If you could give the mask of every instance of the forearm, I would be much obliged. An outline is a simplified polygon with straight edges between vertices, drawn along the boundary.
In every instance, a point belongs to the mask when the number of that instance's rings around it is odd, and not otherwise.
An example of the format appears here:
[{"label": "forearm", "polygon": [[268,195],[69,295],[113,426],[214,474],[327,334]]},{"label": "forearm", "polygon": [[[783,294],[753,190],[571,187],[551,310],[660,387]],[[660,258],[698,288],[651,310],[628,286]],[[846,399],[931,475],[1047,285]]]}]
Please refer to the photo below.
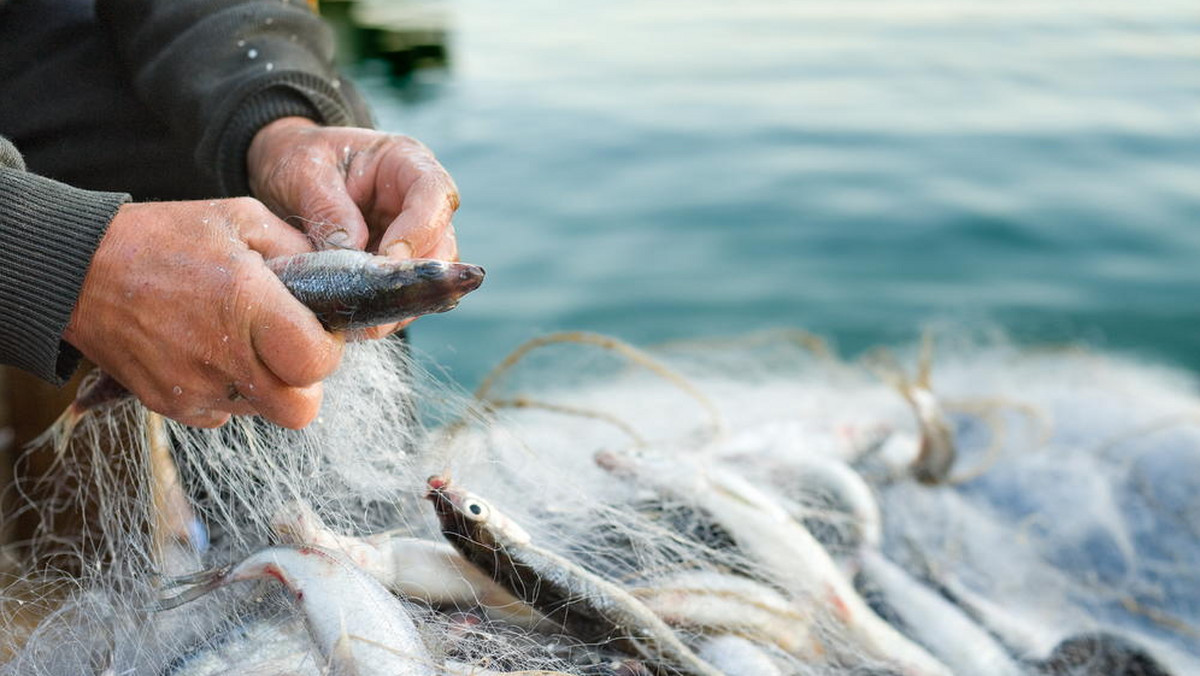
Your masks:
[{"label": "forearm", "polygon": [[328,28],[300,2],[286,3],[262,0],[98,0],[97,14],[115,43],[139,98],[196,148],[196,163],[211,180],[212,188],[222,195],[249,194],[244,155],[256,131],[272,120],[288,116],[304,116],[326,125],[370,125],[366,109],[352,86],[342,81],[333,67],[333,38]]},{"label": "forearm", "polygon": [[80,190],[27,172],[17,150],[5,139],[0,136],[0,362],[24,369],[49,381],[59,383],[68,378],[80,359],[78,353],[61,339],[75,305],[92,256],[118,208],[129,199],[128,195]]}]

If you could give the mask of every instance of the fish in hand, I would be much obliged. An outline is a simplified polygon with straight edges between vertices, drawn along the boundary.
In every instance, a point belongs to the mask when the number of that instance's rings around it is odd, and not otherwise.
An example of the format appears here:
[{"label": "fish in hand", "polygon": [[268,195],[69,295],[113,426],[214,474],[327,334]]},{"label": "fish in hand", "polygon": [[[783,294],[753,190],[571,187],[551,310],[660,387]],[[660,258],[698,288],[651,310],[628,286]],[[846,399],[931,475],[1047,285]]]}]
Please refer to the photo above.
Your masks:
[{"label": "fish in hand", "polygon": [[[347,331],[388,324],[428,314],[446,312],[456,307],[462,297],[479,287],[485,275],[483,267],[465,263],[426,259],[396,260],[362,251],[331,249],[276,258],[267,261],[268,267],[277,274],[289,292],[311,310],[326,329],[332,331]],[[97,369],[82,384],[74,401],[33,444],[51,442],[58,449],[69,440],[81,418],[90,410],[129,398],[132,394],[112,376]]]},{"label": "fish in hand", "polygon": [[485,275],[483,268],[471,264],[428,259],[396,260],[356,250],[324,250],[271,259],[266,263],[293,295],[312,311],[326,328],[332,331],[360,329],[394,322],[427,314],[446,312],[457,306],[462,297],[479,287]]}]

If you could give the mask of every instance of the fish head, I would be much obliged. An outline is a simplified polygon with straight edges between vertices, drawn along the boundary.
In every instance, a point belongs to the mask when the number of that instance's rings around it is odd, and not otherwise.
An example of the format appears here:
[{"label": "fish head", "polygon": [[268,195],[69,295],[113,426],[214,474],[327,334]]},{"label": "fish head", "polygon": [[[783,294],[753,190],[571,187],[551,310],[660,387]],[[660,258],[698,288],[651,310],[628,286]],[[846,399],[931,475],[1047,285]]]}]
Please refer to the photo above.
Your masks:
[{"label": "fish head", "polygon": [[483,267],[472,264],[431,259],[410,259],[403,261],[391,261],[380,264],[386,274],[395,277],[396,283],[390,286],[395,289],[398,296],[402,297],[404,306],[411,308],[416,314],[427,314],[445,312],[457,307],[462,297],[475,290],[482,284],[485,274]]},{"label": "fish head", "polygon": [[630,454],[610,449],[601,449],[594,454],[593,458],[598,467],[619,478],[626,479],[634,479],[644,472],[637,458]]},{"label": "fish head", "polygon": [[433,503],[444,534],[448,537],[467,538],[474,543],[494,548],[499,546],[526,544],[532,539],[525,530],[497,510],[485,500],[467,490],[452,484],[449,479],[441,476],[433,476],[428,479],[429,490],[426,497]]}]

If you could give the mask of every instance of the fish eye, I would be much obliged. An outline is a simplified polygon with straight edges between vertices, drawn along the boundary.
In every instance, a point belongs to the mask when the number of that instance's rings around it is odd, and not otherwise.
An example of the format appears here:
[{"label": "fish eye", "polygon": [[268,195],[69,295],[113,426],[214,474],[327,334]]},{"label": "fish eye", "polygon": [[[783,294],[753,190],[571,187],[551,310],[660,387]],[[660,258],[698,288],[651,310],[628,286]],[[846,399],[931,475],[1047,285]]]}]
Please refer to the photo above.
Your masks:
[{"label": "fish eye", "polygon": [[463,509],[468,518],[480,521],[484,520],[488,517],[490,510],[486,504],[477,500],[468,500],[463,505]]}]

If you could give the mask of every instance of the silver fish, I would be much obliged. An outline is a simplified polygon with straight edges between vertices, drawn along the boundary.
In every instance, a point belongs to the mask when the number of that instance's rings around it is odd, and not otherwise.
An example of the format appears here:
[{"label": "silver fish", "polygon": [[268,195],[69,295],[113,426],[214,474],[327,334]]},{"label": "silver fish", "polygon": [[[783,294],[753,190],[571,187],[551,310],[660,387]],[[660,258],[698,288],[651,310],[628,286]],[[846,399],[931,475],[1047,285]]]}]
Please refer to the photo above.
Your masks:
[{"label": "silver fish", "polygon": [[637,457],[612,451],[601,451],[594,458],[600,467],[623,479],[632,479],[645,486],[693,503],[731,534],[742,553],[757,564],[796,602],[813,611],[814,623],[829,623],[843,631],[864,654],[899,668],[907,676],[950,676],[950,670],[921,647],[902,635],[876,615],[856,591],[818,541],[780,505],[779,499],[744,480],[729,468],[714,468],[680,456],[660,457]]},{"label": "silver fish", "polygon": [[471,562],[524,601],[542,612],[579,640],[611,645],[643,660],[660,674],[683,674],[693,676],[723,676],[721,672],[701,659],[676,636],[673,630],[649,609],[623,588],[554,553],[535,546],[527,532],[479,497],[450,483],[447,479],[436,476],[428,479],[429,491],[427,496],[433,503],[445,537]]},{"label": "silver fish", "polygon": [[481,267],[464,263],[427,259],[396,260],[356,250],[324,250],[271,259],[266,263],[279,277],[291,294],[313,311],[324,326],[331,330],[350,330],[385,324],[426,314],[445,312],[456,307],[462,297],[480,286],[486,273]]},{"label": "silver fish", "polygon": [[820,654],[819,641],[812,634],[811,616],[797,608],[773,587],[742,576],[712,571],[685,571],[665,576],[651,578],[630,589],[631,593],[671,626],[706,635],[733,635],[775,645],[786,653],[808,660],[815,660]]},{"label": "silver fish", "polygon": [[293,502],[284,506],[272,519],[272,527],[282,543],[312,544],[339,552],[394,593],[423,601],[436,606],[467,608],[480,606],[490,618],[529,629],[548,623],[539,613],[517,599],[480,570],[463,559],[462,555],[446,542],[407,537],[397,532],[386,532],[360,537],[338,533],[329,528],[306,503]]},{"label": "silver fish", "polygon": [[348,676],[433,676],[437,669],[404,605],[376,581],[335,552],[314,546],[275,546],[265,548],[230,566],[173,579],[174,585],[194,585],[179,595],[162,599],[156,607],[160,610],[171,609],[233,582],[267,578],[275,579],[286,587],[303,613],[311,638],[328,664],[329,673]]},{"label": "silver fish", "polygon": [[869,549],[862,552],[862,573],[868,584],[882,592],[887,603],[899,617],[911,636],[926,646],[957,674],[973,674],[981,676],[1021,676],[1025,671],[986,630],[978,625],[958,608],[935,591],[923,585],[877,551]]}]

